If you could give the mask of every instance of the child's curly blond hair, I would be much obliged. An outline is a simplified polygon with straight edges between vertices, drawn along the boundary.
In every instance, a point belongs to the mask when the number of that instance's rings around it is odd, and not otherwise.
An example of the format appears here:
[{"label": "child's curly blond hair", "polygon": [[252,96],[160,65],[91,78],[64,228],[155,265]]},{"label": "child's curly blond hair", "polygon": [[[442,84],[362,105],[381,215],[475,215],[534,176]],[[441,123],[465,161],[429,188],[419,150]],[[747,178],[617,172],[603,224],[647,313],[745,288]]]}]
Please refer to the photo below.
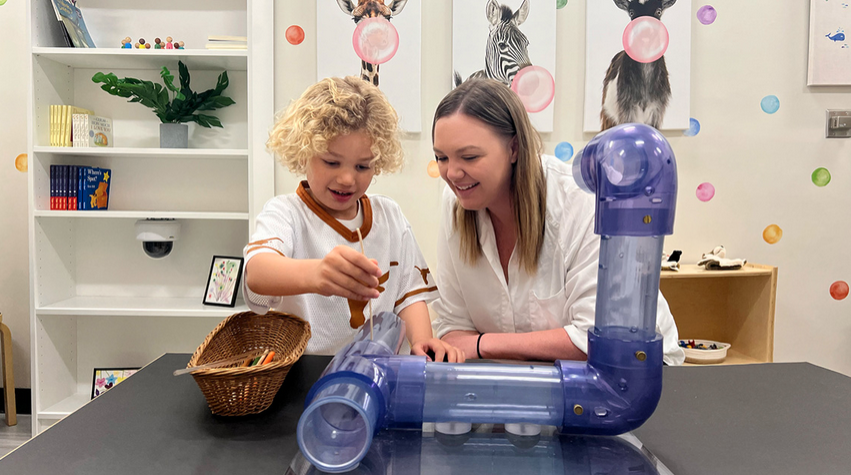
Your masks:
[{"label": "child's curly blond hair", "polygon": [[400,170],[403,160],[403,154],[399,136],[398,115],[385,96],[377,87],[355,76],[326,78],[311,86],[278,117],[267,142],[267,148],[277,155],[279,161],[295,174],[305,175],[310,158],[327,151],[329,142],[336,137],[359,131],[365,132],[372,141],[373,165],[376,175],[386,172],[390,173]]}]

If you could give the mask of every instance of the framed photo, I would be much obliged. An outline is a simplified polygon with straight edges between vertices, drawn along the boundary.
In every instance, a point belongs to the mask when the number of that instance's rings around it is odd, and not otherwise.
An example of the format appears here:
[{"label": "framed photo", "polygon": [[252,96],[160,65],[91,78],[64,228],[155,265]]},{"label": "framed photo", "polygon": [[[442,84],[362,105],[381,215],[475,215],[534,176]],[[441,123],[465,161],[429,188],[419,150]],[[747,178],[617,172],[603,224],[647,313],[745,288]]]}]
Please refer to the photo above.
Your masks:
[{"label": "framed photo", "polygon": [[104,393],[139,370],[141,368],[94,368],[93,373],[93,377],[91,399],[93,399]]},{"label": "framed photo", "polygon": [[851,11],[847,7],[847,3],[811,0],[810,9],[810,28],[808,66],[808,86],[830,86],[835,85],[844,86],[851,85],[851,63],[848,59],[851,52],[844,28],[851,16]]},{"label": "framed photo", "polygon": [[239,288],[244,261],[243,257],[214,256],[212,262],[209,274],[203,304],[210,305],[229,307],[234,307]]}]

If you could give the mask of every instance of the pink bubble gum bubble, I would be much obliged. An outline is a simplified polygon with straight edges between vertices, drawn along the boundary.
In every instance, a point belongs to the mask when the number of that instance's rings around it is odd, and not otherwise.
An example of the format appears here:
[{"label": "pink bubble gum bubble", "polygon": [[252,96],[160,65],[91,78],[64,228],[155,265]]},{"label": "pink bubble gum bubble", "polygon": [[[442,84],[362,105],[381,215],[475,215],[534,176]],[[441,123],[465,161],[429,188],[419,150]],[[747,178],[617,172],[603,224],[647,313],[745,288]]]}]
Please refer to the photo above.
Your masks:
[{"label": "pink bubble gum bubble", "polygon": [[662,57],[665,53],[669,44],[669,34],[667,29],[661,21],[653,17],[639,17],[629,23],[624,31],[622,40],[624,49],[628,56],[638,62],[647,63],[653,62]]},{"label": "pink bubble gum bubble", "polygon": [[554,80],[552,76],[545,68],[539,66],[531,65],[520,70],[512,80],[511,89],[519,96],[527,111],[532,113],[544,110],[552,101],[554,97]]},{"label": "pink bubble gum bubble", "polygon": [[369,63],[376,64],[381,64],[390,60],[397,52],[399,45],[399,38],[398,33],[394,26],[386,19],[382,17],[375,17],[362,20],[358,23],[353,35],[352,41],[355,52],[361,59]]}]

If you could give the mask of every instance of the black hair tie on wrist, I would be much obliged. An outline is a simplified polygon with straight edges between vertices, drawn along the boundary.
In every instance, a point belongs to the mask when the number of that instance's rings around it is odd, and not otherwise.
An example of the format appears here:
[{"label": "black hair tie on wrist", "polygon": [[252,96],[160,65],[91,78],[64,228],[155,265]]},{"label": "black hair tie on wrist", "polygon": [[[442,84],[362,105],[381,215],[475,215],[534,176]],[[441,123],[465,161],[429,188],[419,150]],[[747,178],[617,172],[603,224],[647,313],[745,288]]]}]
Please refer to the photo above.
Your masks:
[{"label": "black hair tie on wrist", "polygon": [[483,359],[483,358],[480,351],[480,344],[482,337],[484,334],[485,333],[480,333],[477,340],[477,354],[479,359]]}]

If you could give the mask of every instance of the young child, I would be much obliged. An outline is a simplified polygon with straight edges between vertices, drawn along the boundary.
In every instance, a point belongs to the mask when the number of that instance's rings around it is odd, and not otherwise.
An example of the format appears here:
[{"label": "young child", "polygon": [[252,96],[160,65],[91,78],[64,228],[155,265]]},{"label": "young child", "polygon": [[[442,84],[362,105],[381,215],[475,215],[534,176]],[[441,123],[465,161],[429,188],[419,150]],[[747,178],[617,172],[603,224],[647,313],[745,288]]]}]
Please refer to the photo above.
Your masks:
[{"label": "young child", "polygon": [[[351,341],[368,314],[368,301],[372,301],[372,312],[393,311],[404,320],[413,355],[425,355],[431,351],[436,361],[463,362],[465,353],[433,337],[426,301],[437,299],[437,290],[408,222],[395,202],[384,196],[367,197],[365,193],[375,175],[399,170],[403,161],[397,114],[381,91],[376,87],[356,77],[324,79],[308,88],[299,99],[290,105],[274,126],[267,145],[292,172],[306,175],[294,194],[278,196],[266,203],[256,222],[256,229],[244,251],[245,261],[244,295],[250,308],[258,313],[274,310],[297,315],[311,323],[312,337],[305,351],[309,354],[333,354]],[[365,255],[361,251],[358,230],[362,236]]]}]

